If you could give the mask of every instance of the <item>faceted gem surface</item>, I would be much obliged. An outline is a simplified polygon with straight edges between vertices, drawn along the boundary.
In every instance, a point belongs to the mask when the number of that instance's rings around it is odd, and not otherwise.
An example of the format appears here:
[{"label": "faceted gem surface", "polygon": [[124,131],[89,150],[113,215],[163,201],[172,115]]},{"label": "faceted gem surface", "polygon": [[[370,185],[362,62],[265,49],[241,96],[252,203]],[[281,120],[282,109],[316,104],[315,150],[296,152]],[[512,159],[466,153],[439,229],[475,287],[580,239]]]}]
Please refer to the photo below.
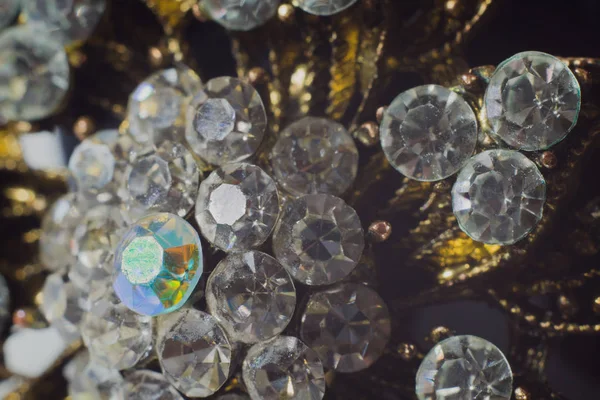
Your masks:
[{"label": "faceted gem surface", "polygon": [[21,4],[21,0],[0,0],[0,29],[6,27],[12,23],[16,18],[16,16],[19,11]]},{"label": "faceted gem surface", "polygon": [[44,31],[29,24],[5,29],[0,35],[0,124],[10,121],[23,120],[29,121],[43,119],[56,111],[63,101],[69,88],[69,66],[66,54],[62,45],[54,40]]},{"label": "faceted gem surface", "polygon": [[277,189],[274,180],[257,166],[245,163],[235,163],[226,165],[213,171],[200,185],[195,213],[202,235],[215,246],[225,251],[242,251],[259,246],[266,240],[272,231],[278,216],[280,207]]},{"label": "faceted gem surface", "polygon": [[511,369],[505,356],[496,346],[486,340],[474,336],[466,335],[451,337],[435,345],[424,358],[418,370],[416,377],[416,394],[420,400],[433,400],[452,399],[461,400],[474,399],[507,400],[511,398],[513,378]]},{"label": "faceted gem surface", "polygon": [[125,388],[128,400],[183,400],[183,398],[167,380],[162,374],[149,370],[136,370],[126,375],[125,380]]},{"label": "faceted gem surface", "polygon": [[254,345],[248,352],[243,364],[243,379],[251,398],[255,400],[269,400],[292,399],[319,400],[323,398],[326,388],[322,363],[315,351],[311,349],[295,337],[285,336],[280,336],[270,341]]},{"label": "faceted gem surface", "polygon": [[191,397],[206,397],[216,392],[225,382],[229,375],[232,352],[232,348],[224,331],[218,324],[216,319],[209,314],[193,309],[185,309],[165,316],[159,322],[156,348],[160,364],[165,375],[170,382],[174,386],[185,395]]},{"label": "faceted gem surface", "polygon": [[121,375],[118,370],[104,366],[91,360],[84,369],[75,373],[72,380],[69,381],[68,390],[69,396],[74,400],[86,400],[90,399],[97,400],[124,400],[128,397],[125,391],[125,383]]},{"label": "faceted gem surface", "polygon": [[281,0],[204,0],[202,3],[203,7],[208,13],[212,19],[226,28],[232,30],[247,31],[263,24],[275,15]]},{"label": "faceted gem surface", "polygon": [[338,13],[346,9],[355,3],[358,0],[295,0],[298,7],[309,13],[317,15],[325,15],[323,16],[332,15]]},{"label": "faceted gem surface", "polygon": [[188,299],[201,277],[203,269],[202,250],[200,240],[197,233],[191,225],[176,215],[165,213],[156,213],[140,219],[127,230],[117,248],[115,258],[115,270],[114,289],[116,294],[127,307],[140,314],[153,316],[171,312],[181,307]]},{"label": "faceted gem surface", "polygon": [[390,164],[404,175],[412,179],[423,181],[434,181],[443,179],[457,172],[473,154],[477,140],[477,119],[472,109],[461,96],[441,86],[435,85],[422,85],[406,91],[397,96],[386,110],[381,123],[380,136],[382,148]]},{"label": "faceted gem surface", "polygon": [[159,146],[164,138],[178,142],[182,141],[185,125],[185,114],[188,103],[194,94],[202,89],[202,82],[195,72],[180,63],[176,68],[170,68],[159,71],[153,74],[137,86],[129,99],[127,110],[127,119],[129,123],[129,133],[139,142],[153,141]]},{"label": "faceted gem surface", "polygon": [[209,80],[204,89],[195,95],[188,112],[185,136],[193,151],[206,162],[215,165],[223,165],[229,163],[242,161],[255,153],[263,138],[267,120],[264,106],[259,94],[251,85],[236,78],[228,77],[219,77]]},{"label": "faceted gem surface", "polygon": [[230,254],[218,264],[209,277],[206,289],[206,299],[209,311],[219,322],[226,331],[231,340],[247,343],[254,343],[269,339],[282,332],[291,320],[296,305],[296,291],[291,278],[287,272],[276,259],[264,253],[256,251]]},{"label": "faceted gem surface", "polygon": [[281,217],[275,229],[273,237],[273,249],[276,257],[295,279],[308,285],[322,285],[334,283],[346,277],[356,266],[362,254],[364,246],[364,236],[359,218],[355,211],[341,199],[327,194],[314,194],[288,201],[283,208]]},{"label": "faceted gem surface", "polygon": [[325,366],[340,372],[355,372],[366,368],[373,364],[382,354],[390,338],[390,316],[386,305],[376,292],[363,285],[351,283],[345,283],[330,289],[315,293],[310,298],[301,319],[301,338],[310,347],[316,351]]},{"label": "faceted gem surface", "polygon": [[55,272],[47,277],[42,290],[42,302],[40,306],[40,310],[48,322],[59,330],[62,335],[67,339],[74,339],[79,337],[79,326],[84,313],[86,310],[86,299],[85,293],[76,286],[65,276]]},{"label": "faceted gem surface", "polygon": [[546,182],[535,164],[521,153],[509,150],[488,150],[473,157],[460,172],[452,190],[452,204],[454,213],[462,230],[474,240],[492,244],[512,244],[525,237],[538,223],[542,217],[546,194]]},{"label": "faceted gem surface", "polygon": [[270,157],[275,178],[281,187],[292,194],[297,195],[319,193],[325,193],[339,195],[345,192],[352,184],[356,176],[358,161],[358,152],[352,138],[341,124],[324,118],[306,117],[290,125],[281,132],[277,141],[271,152]]},{"label": "faceted gem surface", "polygon": [[563,62],[548,54],[532,51],[517,54],[500,64],[491,78],[486,91],[484,101],[486,113],[492,132],[510,146],[521,150],[532,151],[546,149],[563,139],[576,124],[581,104],[581,96],[579,84],[575,76]]}]

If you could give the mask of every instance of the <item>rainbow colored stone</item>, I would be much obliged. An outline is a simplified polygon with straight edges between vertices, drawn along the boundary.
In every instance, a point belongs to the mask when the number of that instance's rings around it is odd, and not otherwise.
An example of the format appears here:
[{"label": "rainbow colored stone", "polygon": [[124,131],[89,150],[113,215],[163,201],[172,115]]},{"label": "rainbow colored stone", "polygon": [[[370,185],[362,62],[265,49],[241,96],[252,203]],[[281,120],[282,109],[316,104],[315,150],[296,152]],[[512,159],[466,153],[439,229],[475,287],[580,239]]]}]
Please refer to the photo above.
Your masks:
[{"label": "rainbow colored stone", "polygon": [[201,243],[197,233],[191,225],[179,216],[167,213],[159,213],[149,215],[139,220],[127,230],[116,249],[114,288],[116,294],[125,305],[132,310],[143,315],[154,316],[171,312],[180,308],[190,296],[202,275],[203,267]]}]

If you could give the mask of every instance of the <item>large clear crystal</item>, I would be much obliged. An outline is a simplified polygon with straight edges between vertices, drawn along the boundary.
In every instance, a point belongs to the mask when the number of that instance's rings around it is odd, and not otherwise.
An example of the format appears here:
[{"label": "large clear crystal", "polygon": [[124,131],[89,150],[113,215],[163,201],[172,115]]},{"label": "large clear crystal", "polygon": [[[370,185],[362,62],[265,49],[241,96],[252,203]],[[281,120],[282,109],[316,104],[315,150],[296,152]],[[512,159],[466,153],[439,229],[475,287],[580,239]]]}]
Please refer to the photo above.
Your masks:
[{"label": "large clear crystal", "polygon": [[460,400],[473,399],[506,400],[511,399],[513,378],[511,369],[505,356],[496,346],[486,340],[474,336],[466,335],[451,337],[435,345],[422,361],[416,376],[416,393],[419,400],[452,399]]},{"label": "large clear crystal", "polygon": [[125,379],[127,398],[129,400],[184,400],[177,390],[170,384],[162,374],[149,370],[136,370],[126,375]]},{"label": "large clear crystal", "polygon": [[288,201],[283,208],[281,217],[275,229],[273,237],[273,247],[276,257],[296,280],[309,285],[322,285],[334,283],[346,277],[356,266],[362,254],[364,246],[364,236],[359,218],[353,208],[349,206],[341,199],[331,195],[323,194],[314,194]]},{"label": "large clear crystal", "polygon": [[272,231],[279,213],[279,201],[277,189],[273,180],[259,167],[245,163],[236,163],[226,165],[213,171],[200,185],[195,211],[197,221],[203,236],[212,244],[225,251],[241,251],[256,247],[264,243]]},{"label": "large clear crystal", "polygon": [[294,337],[286,336],[280,336],[270,341],[257,344],[250,348],[243,363],[243,379],[251,398],[257,400],[301,399],[308,400],[319,400],[323,398],[326,389],[323,366],[316,352]]},{"label": "large clear crystal", "polygon": [[76,400],[123,400],[127,399],[127,394],[125,391],[125,383],[119,371],[113,368],[109,368],[102,365],[91,360],[84,369],[75,373],[72,380],[69,381],[68,392],[71,399]]},{"label": "large clear crystal", "polygon": [[309,13],[317,15],[322,15],[327,16],[335,14],[340,12],[346,9],[355,3],[358,0],[296,0],[295,4],[300,8]]},{"label": "large clear crystal", "polygon": [[371,289],[363,285],[351,283],[345,283],[330,289],[315,293],[311,295],[301,319],[301,338],[310,347],[316,351],[325,366],[340,372],[355,372],[366,368],[373,364],[382,354],[390,338],[390,316],[386,305],[378,294]]},{"label": "large clear crystal", "polygon": [[358,163],[358,151],[352,138],[341,124],[324,118],[306,117],[288,126],[282,131],[270,155],[274,176],[283,189],[295,195],[322,193],[341,195],[351,186],[356,176]]},{"label": "large clear crystal", "polygon": [[264,253],[256,251],[251,251],[243,253],[234,253],[229,255],[217,265],[209,277],[206,288],[206,300],[210,313],[217,318],[231,340],[246,343],[254,343],[269,339],[282,332],[291,320],[296,305],[296,291],[291,278],[287,272],[276,259]]},{"label": "large clear crystal", "polygon": [[49,323],[58,329],[65,338],[70,339],[79,337],[79,326],[83,315],[87,308],[86,294],[69,280],[66,276],[59,273],[54,273],[47,277],[42,290],[42,302],[40,306],[41,312]]},{"label": "large clear crystal", "polygon": [[0,0],[0,30],[12,23],[15,19],[18,12],[21,6],[21,0]]},{"label": "large clear crystal", "polygon": [[225,27],[232,30],[247,31],[263,24],[275,15],[281,0],[237,0],[233,1],[227,0],[203,0],[201,4],[213,20]]},{"label": "large clear crystal", "polygon": [[426,181],[437,181],[454,174],[464,165],[474,152],[477,139],[477,120],[474,112],[462,97],[444,87],[436,85],[424,85],[410,89],[398,95],[386,110],[381,123],[380,135],[382,148],[391,165],[404,175],[415,180]]},{"label": "large clear crystal", "polygon": [[69,87],[69,65],[64,48],[39,27],[27,24],[3,30],[0,34],[0,126],[8,121],[25,120],[29,121],[42,119],[54,113],[63,102]]},{"label": "large clear crystal", "polygon": [[180,391],[185,395],[191,397],[208,397],[217,391],[225,382],[229,375],[232,353],[232,348],[224,330],[219,326],[216,319],[209,314],[193,309],[185,309],[161,318],[158,329],[156,349],[163,372],[169,381]]},{"label": "large clear crystal", "polygon": [[505,150],[488,150],[473,157],[460,172],[452,190],[452,204],[454,213],[462,230],[473,239],[490,244],[512,244],[525,237],[538,223],[542,217],[546,194],[546,183],[536,164],[517,151]]},{"label": "large clear crystal", "polygon": [[215,165],[223,165],[227,163],[242,161],[255,153],[263,138],[267,120],[264,106],[259,94],[251,85],[239,79],[230,77],[219,77],[208,81],[205,89],[196,94],[190,105],[187,116],[187,123],[185,136],[193,151],[206,162]]},{"label": "large clear crystal", "polygon": [[545,149],[562,140],[576,124],[581,104],[580,88],[576,77],[562,61],[548,54],[534,51],[529,51],[517,54],[500,64],[491,78],[486,91],[484,101],[487,117],[493,133],[512,147],[523,150],[532,151]]}]

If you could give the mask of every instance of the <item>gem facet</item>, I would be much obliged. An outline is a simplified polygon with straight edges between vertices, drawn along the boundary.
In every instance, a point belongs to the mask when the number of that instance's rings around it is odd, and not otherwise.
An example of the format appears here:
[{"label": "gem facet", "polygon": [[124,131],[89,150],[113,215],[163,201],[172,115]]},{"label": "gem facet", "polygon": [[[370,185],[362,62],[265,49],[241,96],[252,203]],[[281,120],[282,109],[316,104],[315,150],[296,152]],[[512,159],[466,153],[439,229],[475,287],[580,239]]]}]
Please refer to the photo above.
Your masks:
[{"label": "gem facet", "polygon": [[48,276],[42,289],[42,296],[43,300],[40,306],[41,312],[49,323],[58,329],[63,336],[68,339],[73,339],[79,337],[79,326],[83,315],[86,310],[86,304],[84,292],[77,287],[65,276],[57,273]]},{"label": "gem facet", "polygon": [[127,375],[125,379],[127,398],[129,400],[184,400],[183,398],[167,380],[162,374],[149,370],[136,370]]},{"label": "gem facet", "polygon": [[171,312],[181,307],[187,300],[201,278],[203,267],[201,243],[197,233],[191,225],[176,215],[165,213],[159,213],[144,217],[128,228],[117,248],[115,258],[115,272],[114,289],[116,294],[127,307],[140,314],[152,316]]},{"label": "gem facet", "polygon": [[464,165],[474,152],[477,139],[477,120],[474,112],[464,99],[456,93],[437,85],[422,85],[406,91],[397,96],[386,110],[381,123],[380,136],[382,147],[387,158],[393,167],[409,178],[422,181],[437,181],[454,174]]},{"label": "gem facet", "polygon": [[243,1],[213,0],[204,0],[202,3],[203,7],[208,13],[212,19],[226,28],[232,30],[247,31],[263,24],[275,15],[281,0],[247,0]]},{"label": "gem facet", "polygon": [[493,132],[511,147],[527,151],[543,150],[548,148],[565,138],[568,133],[576,124],[581,104],[581,96],[579,84],[575,76],[563,62],[548,54],[532,51],[517,54],[500,64],[491,78],[486,91],[484,101],[487,117]]},{"label": "gem facet", "polygon": [[341,199],[331,195],[323,194],[314,194],[288,201],[285,205],[273,236],[273,247],[276,257],[295,279],[308,285],[322,285],[334,283],[346,277],[356,266],[362,254],[364,246],[364,236],[359,218],[355,211]]},{"label": "gem facet", "polygon": [[420,400],[451,399],[474,399],[507,400],[511,399],[513,379],[511,369],[506,358],[496,346],[486,340],[474,336],[467,335],[463,336],[453,336],[436,344],[424,358],[418,370],[416,377],[416,394]]},{"label": "gem facet", "polygon": [[488,150],[473,157],[460,172],[452,190],[452,204],[454,213],[462,230],[473,239],[490,244],[512,244],[525,237],[538,223],[542,217],[545,200],[546,186],[545,180],[535,164],[521,153],[509,150]]},{"label": "gem facet", "polygon": [[335,14],[340,12],[348,8],[358,0],[296,0],[297,6],[303,10],[311,14],[327,16]]}]

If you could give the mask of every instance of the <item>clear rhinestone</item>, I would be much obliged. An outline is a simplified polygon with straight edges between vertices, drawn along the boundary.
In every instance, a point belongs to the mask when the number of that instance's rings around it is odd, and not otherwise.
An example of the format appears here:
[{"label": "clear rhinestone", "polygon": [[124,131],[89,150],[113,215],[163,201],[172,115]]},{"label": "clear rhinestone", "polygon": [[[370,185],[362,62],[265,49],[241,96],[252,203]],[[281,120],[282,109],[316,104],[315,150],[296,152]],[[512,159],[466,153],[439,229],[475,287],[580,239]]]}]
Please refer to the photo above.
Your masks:
[{"label": "clear rhinestone", "polygon": [[346,9],[355,3],[358,0],[296,0],[296,4],[298,7],[311,14],[329,16],[338,13]]},{"label": "clear rhinestone", "polygon": [[125,383],[121,375],[118,370],[106,367],[91,360],[83,370],[77,372],[71,381],[69,381],[68,392],[71,399],[76,400],[124,400],[128,397],[125,391]]},{"label": "clear rhinestone", "polygon": [[362,254],[364,246],[364,239],[363,232],[359,218],[355,211],[341,199],[334,196],[323,194],[315,194],[288,201],[285,205],[273,236],[273,247],[276,257],[296,280],[309,285],[322,285],[334,283],[346,277],[356,266]]},{"label": "clear rhinestone", "polygon": [[486,340],[474,336],[467,335],[451,337],[435,345],[432,349],[424,358],[418,370],[416,377],[416,394],[420,400],[445,399],[480,399],[507,400],[511,399],[513,379],[511,369],[506,358],[496,346]]},{"label": "clear rhinestone", "polygon": [[55,273],[48,276],[42,289],[42,296],[43,300],[40,306],[41,312],[49,323],[58,329],[65,338],[70,340],[79,337],[79,327],[83,314],[86,310],[86,300],[84,292],[68,280],[67,276]]},{"label": "clear rhinestone", "polygon": [[208,81],[204,90],[198,93],[191,102],[187,117],[186,138],[193,151],[205,161],[215,165],[223,165],[227,163],[242,161],[255,153],[263,138],[266,127],[266,114],[264,106],[259,94],[251,85],[236,78],[228,77],[218,77]]},{"label": "clear rhinestone", "polygon": [[296,291],[291,278],[287,272],[276,259],[264,253],[256,251],[251,251],[243,253],[235,253],[228,256],[218,264],[209,277],[206,289],[206,299],[208,307],[210,313],[217,318],[231,340],[246,343],[254,343],[269,339],[282,332],[291,320],[295,308],[296,298]]},{"label": "clear rhinestone", "polygon": [[397,96],[386,110],[381,123],[380,135],[382,148],[391,165],[404,175],[412,179],[423,181],[437,181],[454,174],[464,165],[474,152],[477,139],[477,120],[474,112],[464,99],[455,93],[441,86],[435,85],[422,85],[406,91]]},{"label": "clear rhinestone", "polygon": [[528,151],[545,149],[561,141],[576,124],[581,104],[580,88],[575,76],[565,64],[551,55],[539,52],[531,51],[517,54],[500,64],[491,78],[486,91],[484,101],[487,117],[493,132],[511,147]]},{"label": "clear rhinestone", "polygon": [[10,292],[6,281],[4,277],[0,274],[0,331],[3,331],[7,321],[10,314]]},{"label": "clear rhinestone", "polygon": [[460,172],[452,190],[452,204],[454,213],[462,230],[473,239],[490,244],[512,244],[525,237],[538,223],[542,217],[545,200],[546,184],[544,178],[535,164],[521,153],[509,150],[489,150],[474,156]]},{"label": "clear rhinestone", "polygon": [[29,24],[8,28],[0,34],[0,64],[2,68],[0,75],[0,125],[8,121],[25,120],[38,120],[53,114],[63,102],[69,87],[69,65],[64,48],[45,32]]},{"label": "clear rhinestone", "polygon": [[238,0],[234,1],[224,0],[203,0],[202,5],[212,19],[226,28],[232,30],[247,31],[263,24],[275,15],[281,0],[246,0],[242,1]]},{"label": "clear rhinestone", "polygon": [[126,391],[128,400],[184,400],[183,398],[167,380],[162,374],[149,370],[136,370],[126,376]]},{"label": "clear rhinestone", "polygon": [[227,165],[215,170],[200,185],[195,211],[197,220],[202,234],[210,243],[225,251],[241,251],[256,247],[264,243],[272,231],[279,213],[279,200],[275,182],[261,168],[247,163],[236,163]]},{"label": "clear rhinestone", "polygon": [[140,314],[153,316],[171,312],[179,308],[185,303],[200,280],[203,270],[202,249],[198,234],[190,224],[176,215],[165,213],[159,213],[144,217],[131,226],[124,235],[116,249],[114,288],[117,295],[127,307]]},{"label": "clear rhinestone", "polygon": [[313,400],[319,400],[323,398],[326,389],[323,366],[316,353],[295,337],[281,336],[270,341],[257,344],[250,348],[243,364],[243,379],[251,398],[257,400],[300,399]]},{"label": "clear rhinestone", "polygon": [[270,155],[274,175],[279,184],[287,191],[295,195],[319,193],[325,193],[339,195],[345,192],[352,184],[356,176],[358,163],[358,152],[352,138],[341,124],[324,118],[306,117],[288,126],[282,131]]},{"label": "clear rhinestone", "polygon": [[16,16],[19,11],[21,4],[21,0],[0,0],[0,30],[9,25],[16,19]]},{"label": "clear rhinestone", "polygon": [[192,96],[203,88],[202,82],[195,72],[186,66],[180,64],[176,67],[159,71],[153,74],[140,84],[130,96],[127,109],[127,119],[129,123],[129,132],[140,143],[152,140],[159,145],[165,139],[181,142],[183,138],[183,132],[185,128],[185,115],[188,104]]},{"label": "clear rhinestone", "polygon": [[185,395],[191,397],[206,397],[216,392],[225,382],[229,375],[232,352],[232,348],[224,331],[218,324],[216,319],[210,315],[194,309],[186,309],[165,316],[159,322],[159,326],[156,346],[160,364],[165,375],[172,384]]},{"label": "clear rhinestone", "polygon": [[316,351],[325,366],[340,372],[354,372],[365,369],[374,363],[382,354],[390,338],[390,319],[387,307],[383,301],[375,291],[363,285],[351,283],[346,283],[324,291],[313,294],[310,298],[301,319],[301,338],[310,347]]}]

